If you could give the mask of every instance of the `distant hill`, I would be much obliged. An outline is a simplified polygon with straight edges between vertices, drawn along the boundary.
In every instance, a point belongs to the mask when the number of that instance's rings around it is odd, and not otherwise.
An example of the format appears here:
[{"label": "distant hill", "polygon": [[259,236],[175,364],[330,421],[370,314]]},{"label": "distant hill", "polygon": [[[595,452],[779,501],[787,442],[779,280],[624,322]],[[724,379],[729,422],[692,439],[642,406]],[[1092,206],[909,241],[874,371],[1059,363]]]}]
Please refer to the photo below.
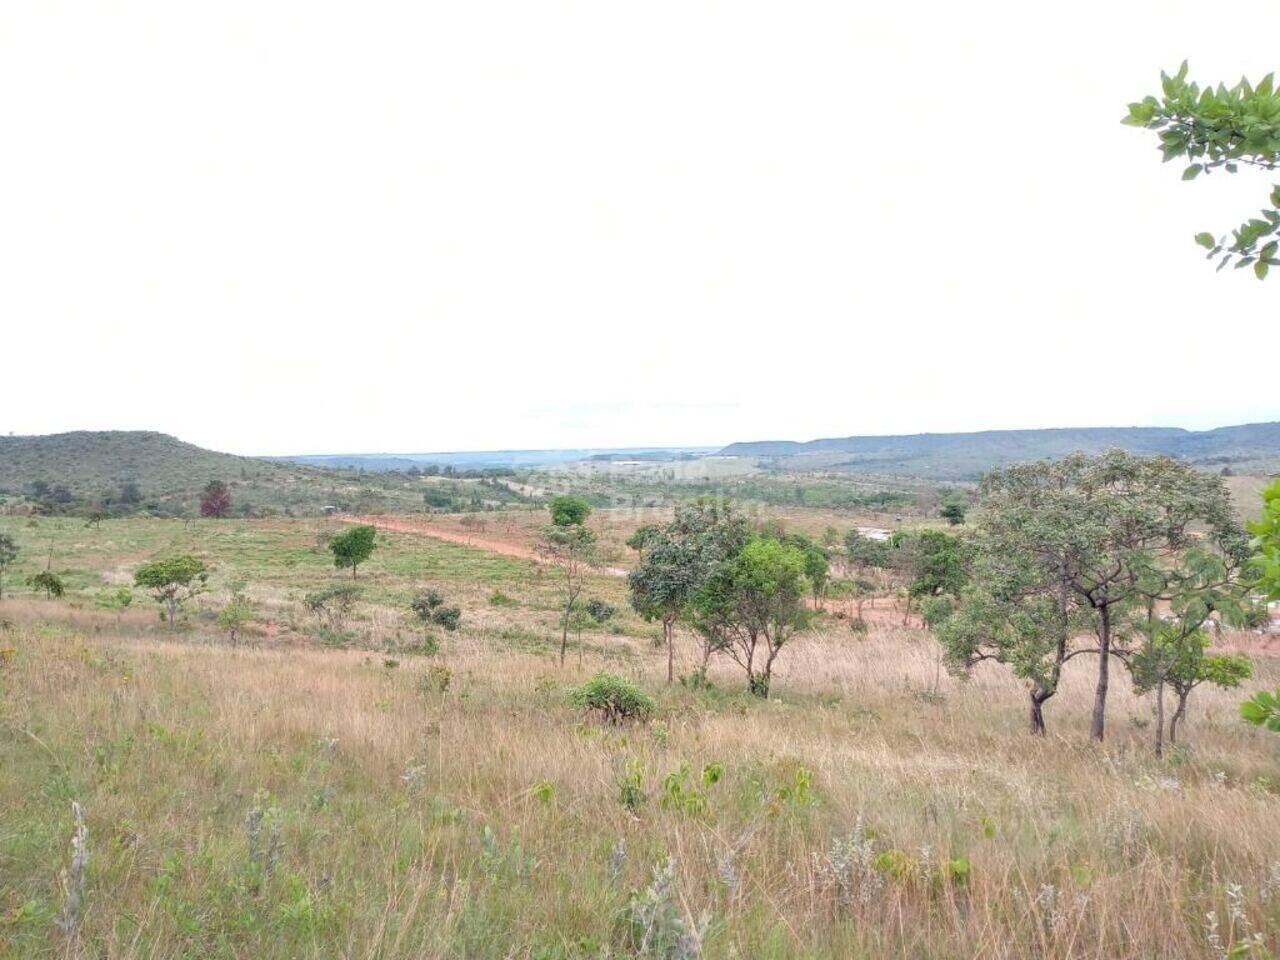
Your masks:
[{"label": "distant hill", "polygon": [[141,431],[79,431],[41,436],[0,437],[0,490],[16,494],[38,481],[65,487],[78,496],[96,496],[134,482],[144,496],[164,495],[187,486],[206,483],[211,479],[233,480],[242,478],[281,479],[292,472],[288,467],[260,460],[211,451],[161,433]]},{"label": "distant hill", "polygon": [[327,470],[211,451],[154,431],[79,431],[41,436],[0,436],[0,509],[35,506],[56,512],[77,512],[100,507],[110,512],[148,512],[172,515],[193,515],[197,510],[201,491],[210,480],[220,480],[231,488],[233,513],[317,513],[328,504],[342,508],[421,507],[421,491],[408,485],[359,477],[347,471]]},{"label": "distant hill", "polygon": [[373,471],[404,471],[413,466],[422,467],[429,464],[466,469],[507,468],[537,468],[587,460],[641,459],[646,460],[674,460],[715,452],[713,447],[646,448],[588,448],[415,453],[329,454],[297,455],[275,458],[279,461],[326,467],[340,467]]},{"label": "distant hill", "polygon": [[944,480],[975,479],[988,470],[1019,461],[1058,457],[1077,451],[1095,453],[1114,447],[1141,454],[1168,454],[1205,468],[1231,467],[1234,471],[1259,473],[1280,470],[1280,423],[1274,422],[1191,431],[1174,428],[1093,428],[987,431],[967,433],[867,436],[821,439],[807,442],[769,441],[734,443],[719,451],[722,456],[780,458],[780,466],[793,469],[831,469],[858,472],[905,475]]}]

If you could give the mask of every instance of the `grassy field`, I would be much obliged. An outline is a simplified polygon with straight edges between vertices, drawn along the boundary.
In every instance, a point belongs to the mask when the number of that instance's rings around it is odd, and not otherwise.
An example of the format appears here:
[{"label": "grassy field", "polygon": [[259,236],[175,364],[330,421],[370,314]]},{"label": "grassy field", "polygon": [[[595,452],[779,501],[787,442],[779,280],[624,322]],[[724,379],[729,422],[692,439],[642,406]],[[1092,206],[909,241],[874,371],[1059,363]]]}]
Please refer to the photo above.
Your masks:
[{"label": "grassy field", "polygon": [[[559,669],[553,574],[531,562],[408,534],[385,533],[359,580],[366,589],[347,650],[323,647],[300,596],[335,578],[323,544],[327,521],[108,521],[98,531],[71,520],[0,518],[24,550],[11,581],[52,563],[72,588],[64,601],[45,601],[24,588],[0,602],[0,957],[223,958],[838,958],[1215,957],[1205,916],[1213,911],[1225,946],[1258,932],[1271,950],[1280,942],[1280,766],[1276,738],[1237,721],[1238,692],[1197,691],[1182,745],[1162,764],[1149,756],[1150,703],[1117,684],[1105,749],[1086,744],[1091,664],[1074,660],[1063,692],[1048,704],[1049,737],[1039,742],[1025,734],[1025,691],[995,668],[962,683],[939,672],[936,645],[923,630],[874,621],[865,636],[830,618],[783,652],[771,700],[744,697],[741,677],[725,663],[713,669],[710,692],[665,686],[656,629],[623,611],[615,627],[592,630]],[[94,608],[95,591],[125,581],[144,559],[190,549],[216,567],[211,586],[172,635],[144,596],[124,616]],[[613,728],[590,722],[566,702],[565,689],[601,668],[637,679],[658,701],[651,723]],[[431,585],[463,608],[463,625],[432,657],[409,653],[417,632],[404,613],[408,596]],[[83,807],[89,855],[79,944],[54,925],[65,903],[59,877],[69,867],[73,800]],[[249,642],[233,650],[211,617],[239,580],[261,610]],[[635,919],[657,915],[664,931],[700,931],[700,952],[642,952]],[[624,581],[600,575],[588,592],[623,607]],[[1253,689],[1280,681],[1280,663],[1259,656]],[[671,883],[654,883],[655,869],[671,863]]]}]

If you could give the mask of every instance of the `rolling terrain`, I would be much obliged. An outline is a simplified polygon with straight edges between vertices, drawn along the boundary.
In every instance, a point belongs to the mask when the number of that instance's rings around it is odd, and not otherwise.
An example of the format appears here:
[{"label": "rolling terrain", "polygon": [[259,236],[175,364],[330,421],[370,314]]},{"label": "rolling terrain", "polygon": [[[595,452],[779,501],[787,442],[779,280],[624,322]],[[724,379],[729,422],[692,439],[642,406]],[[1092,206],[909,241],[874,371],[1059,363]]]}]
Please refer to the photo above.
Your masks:
[{"label": "rolling terrain", "polygon": [[1097,453],[1109,448],[1119,448],[1138,454],[1168,454],[1204,468],[1231,468],[1234,472],[1269,473],[1280,469],[1280,421],[1226,427],[1204,431],[1141,427],[1019,430],[888,436],[855,436],[807,441],[765,441],[732,443],[720,451],[720,456],[774,458],[787,470],[822,469],[911,476],[941,480],[975,480],[986,471],[1015,462],[1060,457],[1073,452]]}]

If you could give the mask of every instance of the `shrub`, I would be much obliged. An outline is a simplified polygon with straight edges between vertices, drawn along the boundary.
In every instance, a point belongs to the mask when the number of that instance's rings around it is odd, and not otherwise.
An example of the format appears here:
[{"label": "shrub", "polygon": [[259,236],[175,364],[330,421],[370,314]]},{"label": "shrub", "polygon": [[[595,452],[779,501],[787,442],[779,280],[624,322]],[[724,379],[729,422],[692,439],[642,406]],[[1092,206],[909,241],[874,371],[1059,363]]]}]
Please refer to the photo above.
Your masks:
[{"label": "shrub", "polygon": [[612,619],[617,613],[617,607],[597,598],[593,598],[587,601],[584,608],[587,614],[598,624],[603,624]]},{"label": "shrub", "polygon": [[457,630],[460,624],[461,608],[444,606],[444,598],[438,591],[431,589],[420,594],[411,601],[410,608],[424,625],[437,625],[451,632]]},{"label": "shrub", "polygon": [[628,720],[647,720],[654,710],[654,702],[645,692],[632,682],[618,676],[605,673],[598,673],[585,683],[570,690],[570,699],[576,705],[593,713],[598,713],[608,722],[615,725]]},{"label": "shrub", "polygon": [[303,602],[307,610],[326,622],[332,631],[340,633],[344,628],[347,619],[361,595],[360,589],[352,583],[336,583],[305,595]]},{"label": "shrub", "polygon": [[47,599],[63,597],[65,589],[63,581],[55,574],[47,570],[38,573],[28,578],[27,583],[31,588],[45,591]]}]

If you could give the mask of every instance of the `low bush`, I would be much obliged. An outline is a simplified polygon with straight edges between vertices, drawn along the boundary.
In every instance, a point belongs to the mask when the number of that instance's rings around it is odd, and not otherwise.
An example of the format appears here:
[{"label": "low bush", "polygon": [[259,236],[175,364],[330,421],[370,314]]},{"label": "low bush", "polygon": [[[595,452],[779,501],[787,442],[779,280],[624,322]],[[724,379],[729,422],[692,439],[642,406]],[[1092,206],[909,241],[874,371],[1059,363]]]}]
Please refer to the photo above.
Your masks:
[{"label": "low bush", "polygon": [[597,713],[606,721],[615,725],[630,720],[647,720],[654,710],[654,701],[639,687],[630,681],[612,674],[598,673],[585,683],[572,689],[569,694],[571,702],[591,713]]}]

